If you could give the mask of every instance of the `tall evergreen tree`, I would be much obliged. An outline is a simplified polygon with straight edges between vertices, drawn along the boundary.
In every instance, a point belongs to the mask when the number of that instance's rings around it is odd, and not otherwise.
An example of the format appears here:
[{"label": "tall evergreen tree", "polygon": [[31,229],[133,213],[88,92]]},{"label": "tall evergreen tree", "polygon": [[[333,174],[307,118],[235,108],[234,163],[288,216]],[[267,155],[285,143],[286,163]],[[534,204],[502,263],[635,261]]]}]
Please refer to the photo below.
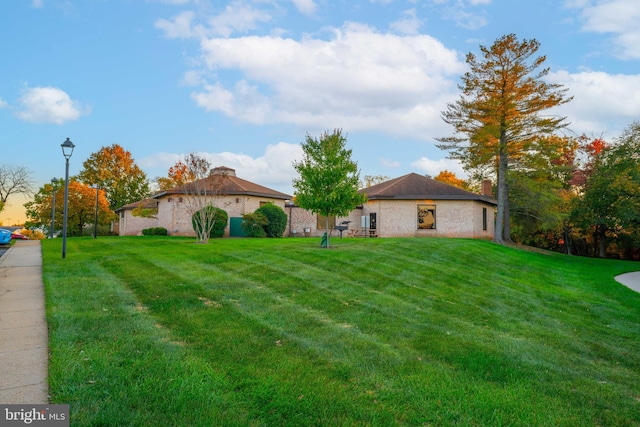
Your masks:
[{"label": "tall evergreen tree", "polygon": [[439,138],[441,148],[450,151],[450,157],[461,161],[466,170],[473,170],[491,165],[496,169],[498,205],[494,240],[499,243],[511,240],[508,211],[509,203],[507,177],[510,161],[523,155],[541,135],[549,134],[567,125],[565,118],[541,115],[544,111],[570,101],[561,85],[547,83],[542,79],[548,74],[549,68],[539,69],[546,60],[545,56],[533,57],[539,49],[539,42],[534,39],[519,41],[514,34],[508,34],[495,41],[491,47],[480,46],[482,57],[478,58],[472,53],[467,54],[466,61],[471,70],[462,77],[461,96],[457,101],[449,104],[442,114],[443,120],[454,127],[456,133],[465,135]]}]

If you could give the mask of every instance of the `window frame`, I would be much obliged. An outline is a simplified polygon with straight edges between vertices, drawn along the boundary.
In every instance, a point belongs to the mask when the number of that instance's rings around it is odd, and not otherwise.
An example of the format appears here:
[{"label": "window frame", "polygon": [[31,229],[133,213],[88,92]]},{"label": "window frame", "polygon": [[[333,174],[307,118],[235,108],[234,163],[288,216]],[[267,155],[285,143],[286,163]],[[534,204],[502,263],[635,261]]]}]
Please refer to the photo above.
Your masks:
[{"label": "window frame", "polygon": [[[416,225],[418,230],[437,230],[437,220],[436,211],[437,209],[435,204],[417,204],[417,212]],[[425,226],[421,225],[423,216],[424,217],[429,215],[427,214],[431,214],[433,221],[431,226]]]}]

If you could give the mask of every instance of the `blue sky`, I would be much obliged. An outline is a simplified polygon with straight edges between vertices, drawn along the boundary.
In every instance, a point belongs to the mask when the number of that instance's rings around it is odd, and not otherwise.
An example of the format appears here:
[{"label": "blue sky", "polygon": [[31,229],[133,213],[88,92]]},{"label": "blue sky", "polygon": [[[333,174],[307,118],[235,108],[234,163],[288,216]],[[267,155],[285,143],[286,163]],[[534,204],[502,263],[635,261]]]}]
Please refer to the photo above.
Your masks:
[{"label": "blue sky", "polygon": [[[457,85],[466,69],[465,55],[493,42],[504,34],[514,33],[520,38],[537,39],[551,69],[548,80],[566,86],[575,100],[556,111],[572,122],[567,132],[613,139],[640,114],[640,3],[636,0],[259,0],[11,0],[0,5],[0,142],[4,157],[0,163],[30,167],[37,188],[54,177],[64,176],[64,159],[59,145],[68,137],[77,145],[71,161],[71,174],[77,174],[88,156],[102,147],[120,143],[150,178],[166,175],[168,168],[186,153],[197,152],[207,156],[213,164],[234,167],[240,177],[292,194],[293,161],[301,157],[300,144],[308,133],[316,137],[324,131],[342,127],[362,174],[396,177],[411,172],[435,175],[444,168],[465,176],[461,168],[434,145],[435,138],[453,133],[439,115],[460,94]],[[14,197],[0,217],[5,224],[23,216],[23,198]]]}]

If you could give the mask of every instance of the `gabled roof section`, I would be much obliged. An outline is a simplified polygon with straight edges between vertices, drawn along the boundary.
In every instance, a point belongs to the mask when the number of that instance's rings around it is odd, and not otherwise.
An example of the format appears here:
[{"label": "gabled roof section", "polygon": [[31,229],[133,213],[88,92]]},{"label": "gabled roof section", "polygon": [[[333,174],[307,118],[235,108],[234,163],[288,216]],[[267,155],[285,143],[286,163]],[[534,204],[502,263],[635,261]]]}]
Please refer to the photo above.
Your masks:
[{"label": "gabled roof section", "polygon": [[251,182],[238,177],[230,173],[233,169],[228,168],[227,173],[215,173],[194,183],[189,183],[176,187],[172,189],[160,192],[151,197],[157,199],[167,195],[183,195],[193,193],[192,189],[197,187],[205,191],[209,195],[219,194],[220,195],[240,195],[262,197],[275,199],[290,200],[292,196]]},{"label": "gabled roof section", "polygon": [[115,210],[115,212],[118,212],[124,210],[131,210],[135,209],[139,207],[144,209],[151,208],[156,208],[157,206],[157,201],[153,199],[153,195],[152,198],[149,198],[145,199],[125,205]]},{"label": "gabled roof section", "polygon": [[416,173],[411,173],[358,191],[361,193],[365,193],[369,200],[418,200],[422,199],[441,200],[473,200],[480,201],[497,206],[496,200],[491,197],[470,192]]}]

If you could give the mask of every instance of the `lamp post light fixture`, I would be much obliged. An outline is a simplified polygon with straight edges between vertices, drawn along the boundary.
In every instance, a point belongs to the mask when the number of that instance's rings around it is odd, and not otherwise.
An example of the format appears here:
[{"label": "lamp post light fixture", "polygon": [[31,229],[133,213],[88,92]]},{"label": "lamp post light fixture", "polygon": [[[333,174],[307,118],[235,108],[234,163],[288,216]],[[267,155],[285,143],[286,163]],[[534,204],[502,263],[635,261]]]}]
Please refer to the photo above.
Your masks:
[{"label": "lamp post light fixture", "polygon": [[55,200],[57,187],[56,186],[57,182],[58,182],[56,178],[52,178],[51,180],[52,188],[52,212],[51,223],[50,234],[50,238],[54,238],[55,217]]},{"label": "lamp post light fixture", "polygon": [[69,177],[69,160],[72,155],[75,146],[68,137],[61,145],[63,154],[66,160],[65,175],[64,207],[63,218],[63,231],[62,238],[63,236],[62,249],[62,258],[64,259],[66,256],[66,247],[67,229],[68,207],[68,199]]},{"label": "lamp post light fixture", "polygon": [[99,188],[98,184],[95,184],[94,187],[96,190],[95,209],[94,231],[94,239],[98,238],[97,237],[97,233],[98,215],[98,198]]}]

